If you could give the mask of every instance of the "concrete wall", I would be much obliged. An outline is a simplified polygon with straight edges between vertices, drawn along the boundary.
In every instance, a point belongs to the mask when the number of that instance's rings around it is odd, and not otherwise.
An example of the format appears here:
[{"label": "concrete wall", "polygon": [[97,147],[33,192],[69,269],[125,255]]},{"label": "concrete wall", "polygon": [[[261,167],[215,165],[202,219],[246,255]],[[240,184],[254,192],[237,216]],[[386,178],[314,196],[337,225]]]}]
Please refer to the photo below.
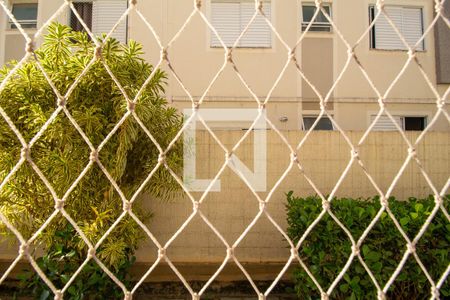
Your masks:
[{"label": "concrete wall", "polygon": [[[258,202],[247,186],[228,168],[221,177],[221,192],[213,192],[208,195],[201,209],[231,245],[258,213]],[[299,159],[306,172],[325,196],[331,192],[350,159],[350,149],[338,132],[314,132],[299,152]],[[382,190],[386,191],[399,170],[407,155],[407,147],[399,134],[373,132],[360,148],[361,158]],[[168,249],[168,255],[175,261],[181,263],[218,263],[225,257],[225,248],[200,218],[196,217],[193,221]],[[287,243],[264,216],[254,227],[238,248],[237,253],[239,259],[247,263],[257,263],[264,262],[279,263],[287,260],[288,255]],[[447,133],[429,132],[417,147],[417,151],[425,169],[438,190],[442,189],[448,179],[450,166],[450,137]],[[161,243],[165,243],[183,223],[192,211],[192,204],[187,198],[168,203],[161,203],[146,198],[145,202],[154,213],[150,228]],[[315,195],[315,192],[295,167],[272,195],[268,209],[269,213],[282,227],[286,228],[285,193],[292,190],[299,196]],[[197,132],[197,178],[212,179],[224,161],[224,153],[209,134],[205,132]],[[289,151],[274,131],[269,131],[267,137],[267,186],[270,191],[289,164]],[[410,196],[423,197],[433,193],[421,174],[416,164],[412,163],[408,167],[395,188],[392,194],[401,199],[406,199]],[[369,197],[378,194],[358,165],[354,164],[336,195],[340,197]],[[253,139],[250,135],[237,151],[237,156],[253,170]],[[240,131],[218,131],[217,135],[224,144],[231,148],[244,133]],[[139,260],[147,262],[155,258],[154,248],[150,247],[139,250]],[[291,145],[296,145],[305,134],[298,131],[283,132]],[[361,138],[363,132],[347,132],[354,144]],[[407,132],[408,138],[413,141],[418,137],[418,132]],[[262,198],[266,197],[268,192],[257,192]],[[200,193],[194,193],[196,198],[200,198]]]}]

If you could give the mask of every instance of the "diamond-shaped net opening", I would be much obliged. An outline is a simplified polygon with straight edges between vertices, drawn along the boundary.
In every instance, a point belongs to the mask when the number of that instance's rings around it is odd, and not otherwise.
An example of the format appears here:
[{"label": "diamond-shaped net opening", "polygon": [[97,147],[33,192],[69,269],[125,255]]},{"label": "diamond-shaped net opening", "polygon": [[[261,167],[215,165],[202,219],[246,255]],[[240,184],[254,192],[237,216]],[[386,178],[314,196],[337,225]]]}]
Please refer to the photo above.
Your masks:
[{"label": "diamond-shaped net opening", "polygon": [[[448,127],[450,120],[447,103],[450,89],[434,84],[434,78],[422,62],[425,42],[439,22],[447,31],[450,25],[444,0],[426,6],[434,11],[432,19],[422,23],[420,33],[410,30],[404,23],[426,13],[424,9],[388,5],[388,1],[378,0],[368,7],[370,24],[348,38],[333,15],[333,5],[328,1],[295,2],[302,10],[303,21],[289,25],[300,32],[293,38],[275,24],[274,0],[180,1],[161,4],[156,1],[64,1],[41,25],[32,5],[16,6],[10,1],[0,0],[0,8],[9,20],[8,24],[25,42],[25,56],[0,72],[1,122],[2,133],[0,229],[17,240],[18,251],[0,276],[0,286],[8,287],[7,278],[25,263],[41,298],[52,295],[55,299],[84,297],[83,288],[101,283],[96,290],[105,296],[131,299],[154,272],[169,274],[181,283],[180,295],[190,295],[194,300],[221,293],[215,283],[225,277],[229,268],[258,299],[265,299],[279,290],[289,272],[302,283],[296,293],[324,299],[359,293],[361,288],[380,299],[396,298],[399,290],[408,290],[408,269],[416,268],[421,295],[436,299],[447,297],[450,268],[448,234],[450,220],[447,194],[449,189],[448,173],[435,175],[429,154],[421,156],[420,151],[434,126]],[[238,126],[240,131],[230,139],[226,139],[227,130],[213,130],[214,122],[201,115],[213,94],[231,92],[217,83],[231,80],[237,83],[248,101],[240,107],[256,107],[257,113]],[[370,97],[370,123],[358,134],[347,132],[347,125],[333,113],[334,94],[345,81],[350,69],[358,73],[360,82]],[[250,140],[257,139],[259,119],[264,121],[275,145],[269,146],[286,158],[282,165],[269,165],[272,177],[265,192],[236,166],[236,158],[249,155],[244,148]],[[293,88],[283,81],[287,74],[295,74],[313,101],[307,103],[315,115],[305,114],[300,125],[304,131],[301,135],[282,131],[283,127],[269,110],[279,92]],[[334,69],[331,84],[324,84],[306,68],[305,54],[313,48],[300,49],[308,40],[308,34],[330,33],[347,54]],[[191,124],[200,123],[210,144],[200,149],[213,163],[202,168],[213,180],[203,185],[202,192],[191,190],[189,179],[182,175],[183,155],[190,155],[196,140],[183,139]],[[413,73],[431,96],[433,115],[425,121],[422,116],[400,117],[392,112],[391,98],[398,98]],[[285,231],[286,223],[279,221],[281,203],[275,203],[272,196],[295,184],[316,196],[306,199],[310,204],[296,234]],[[377,168],[379,161],[366,161],[365,146],[377,144],[379,127],[395,130],[397,144],[405,150],[395,166],[389,169],[389,182],[379,183],[386,171]],[[431,194],[427,209],[412,200],[408,211],[390,199],[412,164],[420,176],[421,186]],[[359,178],[379,196],[358,208],[357,219],[344,218],[350,205],[334,200],[350,175]],[[188,70],[181,64],[187,51],[193,52],[195,64],[204,64],[199,44],[184,44],[199,25],[210,33],[210,49],[216,59],[206,75],[196,73],[196,65]],[[151,35],[152,47],[161,53],[152,67],[142,58],[142,48],[131,40],[124,44],[114,38],[128,26],[130,17],[140,19],[136,27]],[[254,211],[248,220],[227,219],[218,209],[236,210],[234,203],[214,206],[216,183],[222,180],[226,189],[235,189],[247,198],[238,209]],[[264,282],[257,279],[259,273],[241,261],[262,261],[263,253],[270,255],[273,239],[281,239],[286,260]],[[371,49],[402,49],[394,55],[402,61],[401,67],[375,66],[363,58],[362,45],[368,40]],[[202,256],[215,255],[219,261],[202,274],[203,282],[191,280],[198,270],[182,267],[175,256],[184,250],[193,253],[201,263]],[[176,20],[177,30],[160,37],[161,25],[144,14],[147,4],[161,10],[180,9],[182,17]],[[157,210],[171,223],[160,237],[153,233],[149,210],[158,197],[169,199],[166,209]],[[133,236],[144,237],[154,253],[139,258],[148,264],[131,278],[127,272],[138,242]],[[184,123],[175,108],[169,108],[163,94],[166,80],[187,100],[180,108],[192,108]],[[318,181],[313,171],[328,173],[334,165],[322,170],[314,160],[320,153],[332,160],[345,159],[326,184]],[[271,74],[260,74],[248,63],[253,47],[268,57],[266,63],[279,65]],[[331,141],[331,147],[323,152],[313,133],[317,129],[335,129],[333,138],[323,134],[320,139]],[[102,11],[107,14],[115,11],[117,18],[103,19],[111,24],[103,36],[97,32]],[[49,248],[36,246],[44,239],[71,237],[71,243],[51,244]],[[389,76],[372,80],[375,68],[389,67]],[[259,246],[260,224],[272,228]],[[177,205],[183,205],[184,213],[176,216],[180,222],[170,222]],[[92,210],[90,218],[80,219],[79,212],[88,207]],[[448,144],[439,145],[438,157],[448,155]],[[55,27],[52,23],[65,18],[71,27]],[[397,249],[389,249],[381,240],[396,242]],[[58,40],[51,48],[42,38],[48,34],[47,39]],[[251,88],[260,79],[264,82],[264,89]],[[389,29],[388,36],[380,36],[379,28]],[[103,183],[103,190],[93,190],[94,183]],[[230,176],[238,177],[239,183],[225,181]],[[162,22],[170,22],[171,15],[165,12]],[[406,134],[406,130],[423,130],[417,134]],[[442,236],[442,241],[430,239],[434,234]],[[102,80],[91,82],[89,76],[96,76]],[[221,234],[229,226],[233,234]],[[39,26],[33,36],[28,29]],[[129,155],[141,158],[129,162]],[[241,256],[241,247],[250,249]],[[70,154],[75,147],[79,157]],[[52,255],[60,259],[53,265]],[[72,259],[72,265],[60,263]],[[273,55],[284,50],[285,56]],[[28,203],[31,193],[34,205]],[[228,23],[220,21],[228,15]]]}]

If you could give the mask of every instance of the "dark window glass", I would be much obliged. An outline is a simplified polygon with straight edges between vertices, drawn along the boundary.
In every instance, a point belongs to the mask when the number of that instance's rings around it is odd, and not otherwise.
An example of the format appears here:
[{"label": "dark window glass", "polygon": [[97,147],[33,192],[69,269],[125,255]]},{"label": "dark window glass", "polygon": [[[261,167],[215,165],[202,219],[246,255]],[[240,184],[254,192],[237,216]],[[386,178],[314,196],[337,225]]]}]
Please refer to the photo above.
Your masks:
[{"label": "dark window glass", "polygon": [[[325,31],[329,32],[331,29],[331,27],[328,20],[325,16],[322,11],[320,11],[317,16],[309,30],[312,31]],[[307,5],[306,5],[302,7],[303,18],[302,29],[302,30],[306,30],[307,27],[309,22],[311,22],[315,13],[317,8],[315,6]],[[330,15],[330,8],[329,6],[325,6],[323,7],[327,14]]]},{"label": "dark window glass", "polygon": [[[72,4],[74,5],[74,7],[81,18],[90,30],[92,30],[92,18],[93,6],[91,2],[76,2]],[[70,25],[74,31],[86,31],[77,17],[73,12],[71,12]]]},{"label": "dark window glass", "polygon": [[[314,128],[313,130],[333,130],[333,126],[332,123],[330,119],[326,117],[322,117]],[[304,126],[304,130],[309,130],[317,119],[317,117],[305,117],[303,118]]]},{"label": "dark window glass", "polygon": [[404,120],[404,124],[405,128],[403,128],[407,131],[421,131],[425,129],[426,121],[425,117],[405,117]]},{"label": "dark window glass", "polygon": [[[36,3],[25,3],[21,4],[13,4],[12,9],[12,13],[18,22],[21,24],[22,28],[36,28],[37,26],[37,16],[38,4]],[[10,21],[10,27],[13,28],[18,28],[15,24]]]}]

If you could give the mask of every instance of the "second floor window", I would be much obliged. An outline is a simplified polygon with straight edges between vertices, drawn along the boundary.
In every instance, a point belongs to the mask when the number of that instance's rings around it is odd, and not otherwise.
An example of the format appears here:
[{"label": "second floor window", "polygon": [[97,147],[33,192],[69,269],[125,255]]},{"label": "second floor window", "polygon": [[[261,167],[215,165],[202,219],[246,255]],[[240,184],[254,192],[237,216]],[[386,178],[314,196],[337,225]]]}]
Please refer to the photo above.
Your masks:
[{"label": "second floor window", "polygon": [[[423,34],[423,12],[421,7],[384,6],[386,13],[391,19],[410,47],[412,47],[419,41]],[[370,33],[370,49],[396,50],[407,50],[407,48],[393,28],[384,14],[382,14],[377,20]],[[374,20],[377,13],[377,10],[375,6],[369,6],[369,18],[371,23]],[[416,50],[422,51],[425,49],[424,40],[417,46]]]},{"label": "second floor window", "polygon": [[[94,35],[98,36],[102,34],[108,34],[127,9],[127,0],[117,0],[113,1],[99,0],[86,1],[74,1],[73,4],[75,9],[88,28]],[[124,44],[127,40],[127,19],[119,24],[111,36]],[[71,11],[70,20],[70,26],[77,31],[85,31],[85,29],[73,11]]]},{"label": "second floor window", "polygon": [[[85,24],[89,29],[89,30],[93,30],[92,29],[93,3],[91,2],[74,2],[73,5],[79,15]],[[71,11],[70,24],[71,27],[76,31],[85,31],[84,27],[83,26],[80,21],[74,13],[75,12]]]},{"label": "second floor window", "polygon": [[[322,11],[319,11],[316,18],[313,21],[313,18],[316,12],[317,8],[314,3],[302,4],[302,31],[305,31],[309,24],[312,22],[312,24],[308,31],[321,32],[331,32],[331,24]],[[323,8],[328,15],[331,16],[331,10],[330,5],[324,4]]]},{"label": "second floor window", "polygon": [[[14,3],[12,6],[12,13],[21,27],[26,29],[29,28],[37,28],[37,19],[38,3]],[[11,19],[9,22],[9,29],[16,29],[17,27]]]},{"label": "second floor window", "polygon": [[[255,13],[255,2],[246,0],[211,0],[211,22],[227,47],[233,46],[235,42],[246,27]],[[272,39],[271,34],[271,30],[264,17],[258,14],[246,33],[240,40],[236,47],[259,48],[270,48]],[[266,16],[271,19],[271,3],[268,1],[264,1],[263,10]],[[211,47],[223,47],[215,34],[211,31]]]}]

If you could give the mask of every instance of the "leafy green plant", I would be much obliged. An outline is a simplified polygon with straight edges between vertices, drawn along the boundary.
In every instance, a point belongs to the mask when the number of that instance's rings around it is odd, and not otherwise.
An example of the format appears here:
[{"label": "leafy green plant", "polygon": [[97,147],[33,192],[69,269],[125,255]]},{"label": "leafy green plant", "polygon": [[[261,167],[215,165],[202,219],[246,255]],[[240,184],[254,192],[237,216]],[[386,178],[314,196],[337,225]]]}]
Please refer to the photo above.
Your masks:
[{"label": "leafy green plant", "polygon": [[[351,242],[344,232],[327,213],[307,236],[299,250],[299,255],[322,287],[326,290],[338,275],[351,255]],[[387,213],[383,212],[380,219],[372,229],[362,244],[361,255],[382,288],[387,282],[399,264],[406,249],[406,242]],[[416,246],[416,252],[436,283],[439,280],[450,262],[450,224],[442,212],[438,212],[429,227]],[[381,208],[378,197],[367,199],[332,199],[331,209],[338,219],[348,228],[355,240],[359,238]],[[430,297],[431,286],[422,270],[412,256],[411,256],[388,292],[388,299],[426,299]],[[411,198],[407,201],[399,201],[392,197],[389,201],[389,207],[410,239],[415,237],[431,212],[435,204],[432,196],[426,199]],[[297,198],[290,191],[287,195],[288,234],[290,238],[297,242],[323,209],[320,197]],[[331,295],[332,299],[377,299],[376,287],[361,263],[355,257],[350,267]],[[300,299],[320,299],[319,291],[305,271],[299,267],[293,273],[296,291]],[[440,289],[441,297],[450,297],[450,289],[448,283]],[[448,195],[444,202],[447,209],[450,202]]]},{"label": "leafy green plant", "polygon": [[[54,23],[50,25],[42,45],[36,52],[36,56],[24,63],[5,84],[5,88],[0,94],[0,104],[27,142],[33,139],[58,107],[59,101],[42,70],[42,68],[61,95],[65,95],[74,83],[79,79],[66,101],[65,109],[85,133],[94,147],[98,147],[106,138],[128,111],[129,106],[122,92],[134,99],[149,76],[155,72],[137,100],[134,112],[164,150],[182,127],[182,119],[176,109],[169,106],[163,97],[166,75],[162,70],[156,70],[142,58],[142,46],[133,40],[124,45],[112,38],[102,42],[101,57],[95,46],[85,33],[72,31],[68,26]],[[58,196],[61,200],[89,163],[91,148],[62,110],[30,148],[30,157],[50,182]],[[158,162],[159,150],[131,114],[102,147],[98,154],[99,160],[120,188],[126,198],[130,199]],[[93,244],[97,243],[123,212],[122,198],[98,165],[94,162],[66,199],[64,208]],[[55,204],[53,196],[29,163],[25,162],[9,180],[0,193],[0,210],[21,233],[26,238],[30,238],[46,221],[53,212]],[[39,260],[41,266],[54,277],[59,275],[59,282],[64,283],[64,273],[76,270],[75,266],[80,266],[87,254],[87,247],[73,227],[70,234],[63,234],[70,226],[65,218],[57,216],[45,229],[31,247],[36,253],[45,253]],[[127,216],[119,223],[97,250],[97,255],[106,266],[119,273],[132,259],[133,255],[144,235],[142,230],[131,217]],[[3,118],[0,122],[0,180],[4,179],[19,159],[23,147]],[[153,175],[142,192],[152,196],[144,199],[172,199],[180,194],[180,187],[163,165]],[[182,166],[182,143],[175,143],[171,151],[166,154],[165,160],[175,173],[179,173]],[[137,200],[133,205],[133,212],[144,222],[148,221],[151,215]],[[7,75],[18,63],[13,61],[0,71],[0,82],[4,81]],[[94,57],[98,57],[82,77],[78,78]],[[0,224],[0,233],[12,236],[10,232]],[[121,90],[111,76],[110,71],[114,74],[123,89]],[[61,259],[67,263],[64,267],[57,263]]]}]

